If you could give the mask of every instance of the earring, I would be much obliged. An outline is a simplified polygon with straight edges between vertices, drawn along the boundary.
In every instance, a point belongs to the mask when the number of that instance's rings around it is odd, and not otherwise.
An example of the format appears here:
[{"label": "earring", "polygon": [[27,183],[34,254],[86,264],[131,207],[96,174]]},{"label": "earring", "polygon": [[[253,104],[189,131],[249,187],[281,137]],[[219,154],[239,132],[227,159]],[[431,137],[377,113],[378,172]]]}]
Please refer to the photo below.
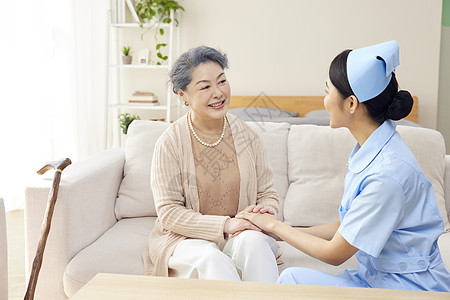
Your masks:
[{"label": "earring", "polygon": [[189,106],[189,104],[185,101],[184,100],[184,105],[187,106]]}]

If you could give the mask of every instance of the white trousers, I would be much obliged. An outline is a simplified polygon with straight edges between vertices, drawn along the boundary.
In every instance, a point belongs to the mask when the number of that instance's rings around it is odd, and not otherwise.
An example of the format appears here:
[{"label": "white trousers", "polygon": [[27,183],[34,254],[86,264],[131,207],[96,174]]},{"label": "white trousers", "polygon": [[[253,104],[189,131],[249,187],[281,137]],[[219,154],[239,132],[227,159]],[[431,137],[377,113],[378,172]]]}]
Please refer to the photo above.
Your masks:
[{"label": "white trousers", "polygon": [[169,260],[169,276],[174,277],[206,279],[240,281],[276,282],[279,274],[276,261],[277,247],[276,241],[272,238],[260,232],[250,230],[246,230],[237,236],[228,240],[221,251],[218,245],[214,242],[198,239],[187,239],[182,241],[178,244]]}]

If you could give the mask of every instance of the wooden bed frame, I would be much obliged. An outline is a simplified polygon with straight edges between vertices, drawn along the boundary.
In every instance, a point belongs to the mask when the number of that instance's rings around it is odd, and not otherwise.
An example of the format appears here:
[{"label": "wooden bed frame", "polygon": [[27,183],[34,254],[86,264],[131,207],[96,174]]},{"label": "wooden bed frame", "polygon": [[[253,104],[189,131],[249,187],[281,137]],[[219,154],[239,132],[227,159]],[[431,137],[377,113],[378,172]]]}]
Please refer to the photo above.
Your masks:
[{"label": "wooden bed frame", "polygon": [[[231,96],[231,100],[229,108],[256,107],[265,107],[282,109],[289,112],[297,112],[299,117],[303,117],[307,113],[314,110],[324,110],[323,102],[324,96],[268,96],[263,94],[256,96]],[[413,95],[414,103],[411,113],[404,119],[417,123],[418,123],[418,98]]]}]

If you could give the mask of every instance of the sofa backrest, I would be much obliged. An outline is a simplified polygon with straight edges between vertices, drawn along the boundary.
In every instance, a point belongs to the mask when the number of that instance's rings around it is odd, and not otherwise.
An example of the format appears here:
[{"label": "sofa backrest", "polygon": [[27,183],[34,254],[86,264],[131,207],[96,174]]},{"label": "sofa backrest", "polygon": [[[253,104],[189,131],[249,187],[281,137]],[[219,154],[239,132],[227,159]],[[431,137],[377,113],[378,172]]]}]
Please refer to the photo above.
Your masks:
[{"label": "sofa backrest", "polygon": [[[280,197],[280,212],[277,217],[293,226],[309,226],[338,221],[338,210],[343,192],[343,183],[347,168],[346,164],[351,151],[355,144],[355,140],[348,130],[343,128],[333,129],[327,126],[305,125],[290,125],[286,123],[256,122],[248,122],[249,126],[259,134],[266,149],[268,162],[272,166],[274,177],[274,185]],[[117,219],[131,217],[156,216],[150,181],[150,170],[154,147],[158,138],[171,125],[163,122],[141,121],[134,121],[129,127],[125,150],[124,178],[119,189],[115,210]],[[399,132],[414,154],[422,169],[433,185],[439,209],[443,217],[446,229],[450,228],[445,204],[444,193],[445,149],[443,137],[438,131],[424,128],[407,126],[396,126]]]},{"label": "sofa backrest", "polygon": [[288,159],[287,150],[288,146],[287,143],[289,131],[291,125],[287,123],[252,122],[246,122],[254,132],[258,133],[265,147],[265,151],[267,155],[268,161],[272,167],[274,179],[274,187],[277,191],[279,198],[279,203],[280,210],[276,217],[280,220],[284,220],[283,210],[282,208],[289,184],[288,173]]},{"label": "sofa backrest", "polygon": [[[290,183],[284,203],[284,221],[293,226],[310,226],[327,223],[339,220],[338,210],[343,192],[344,177],[347,171],[346,165],[350,154],[356,142],[348,130],[343,128],[333,129],[327,126],[305,125],[292,125],[288,137],[288,174]],[[397,126],[399,133],[411,149],[423,171],[433,185],[437,203],[447,230],[449,226],[446,209],[444,195],[445,147],[442,135],[437,131],[425,128],[406,126]]]},{"label": "sofa backrest", "polygon": [[409,147],[416,158],[421,168],[432,184],[434,191],[437,204],[442,217],[443,218],[445,230],[450,230],[450,226],[447,211],[445,196],[445,170],[446,166],[445,159],[446,152],[444,139],[441,133],[435,130],[420,127],[398,126],[397,129]]},{"label": "sofa backrest", "polygon": [[284,213],[284,221],[291,226],[312,226],[331,222],[339,220],[338,210],[343,192],[345,175],[347,171],[347,160],[355,142],[349,131],[345,128],[333,129],[328,126],[304,125],[292,125],[288,139],[288,174],[290,184],[286,196],[283,209]]},{"label": "sofa backrest", "polygon": [[170,125],[169,123],[152,121],[136,120],[130,124],[128,130],[125,151],[124,176],[118,192],[115,209],[116,219],[135,217],[156,216],[156,212],[150,182],[150,173],[153,153],[156,142],[160,136]]}]

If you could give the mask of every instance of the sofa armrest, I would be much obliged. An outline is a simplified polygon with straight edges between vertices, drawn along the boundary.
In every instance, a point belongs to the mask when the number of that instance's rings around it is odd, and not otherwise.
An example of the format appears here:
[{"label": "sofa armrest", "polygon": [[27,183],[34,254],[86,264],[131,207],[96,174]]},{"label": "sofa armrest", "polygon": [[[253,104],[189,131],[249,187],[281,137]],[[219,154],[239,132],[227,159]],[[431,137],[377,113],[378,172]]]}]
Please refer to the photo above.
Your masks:
[{"label": "sofa armrest", "polygon": [[[38,299],[54,299],[56,294],[64,295],[62,283],[64,270],[72,258],[81,250],[92,243],[108,229],[117,222],[114,211],[115,202],[120,184],[123,177],[124,153],[122,149],[114,149],[101,152],[82,161],[73,163],[63,171],[59,190],[43,260],[43,264],[40,273],[36,293]],[[28,186],[25,191],[25,237],[26,259],[26,274],[29,275],[39,239],[41,227],[48,199],[48,195],[53,178],[52,172],[48,172],[50,177],[42,179],[36,177],[36,182]]]},{"label": "sofa armrest", "polygon": [[444,194],[446,207],[447,215],[450,223],[450,155],[446,155],[445,158],[445,165],[444,184]]}]

